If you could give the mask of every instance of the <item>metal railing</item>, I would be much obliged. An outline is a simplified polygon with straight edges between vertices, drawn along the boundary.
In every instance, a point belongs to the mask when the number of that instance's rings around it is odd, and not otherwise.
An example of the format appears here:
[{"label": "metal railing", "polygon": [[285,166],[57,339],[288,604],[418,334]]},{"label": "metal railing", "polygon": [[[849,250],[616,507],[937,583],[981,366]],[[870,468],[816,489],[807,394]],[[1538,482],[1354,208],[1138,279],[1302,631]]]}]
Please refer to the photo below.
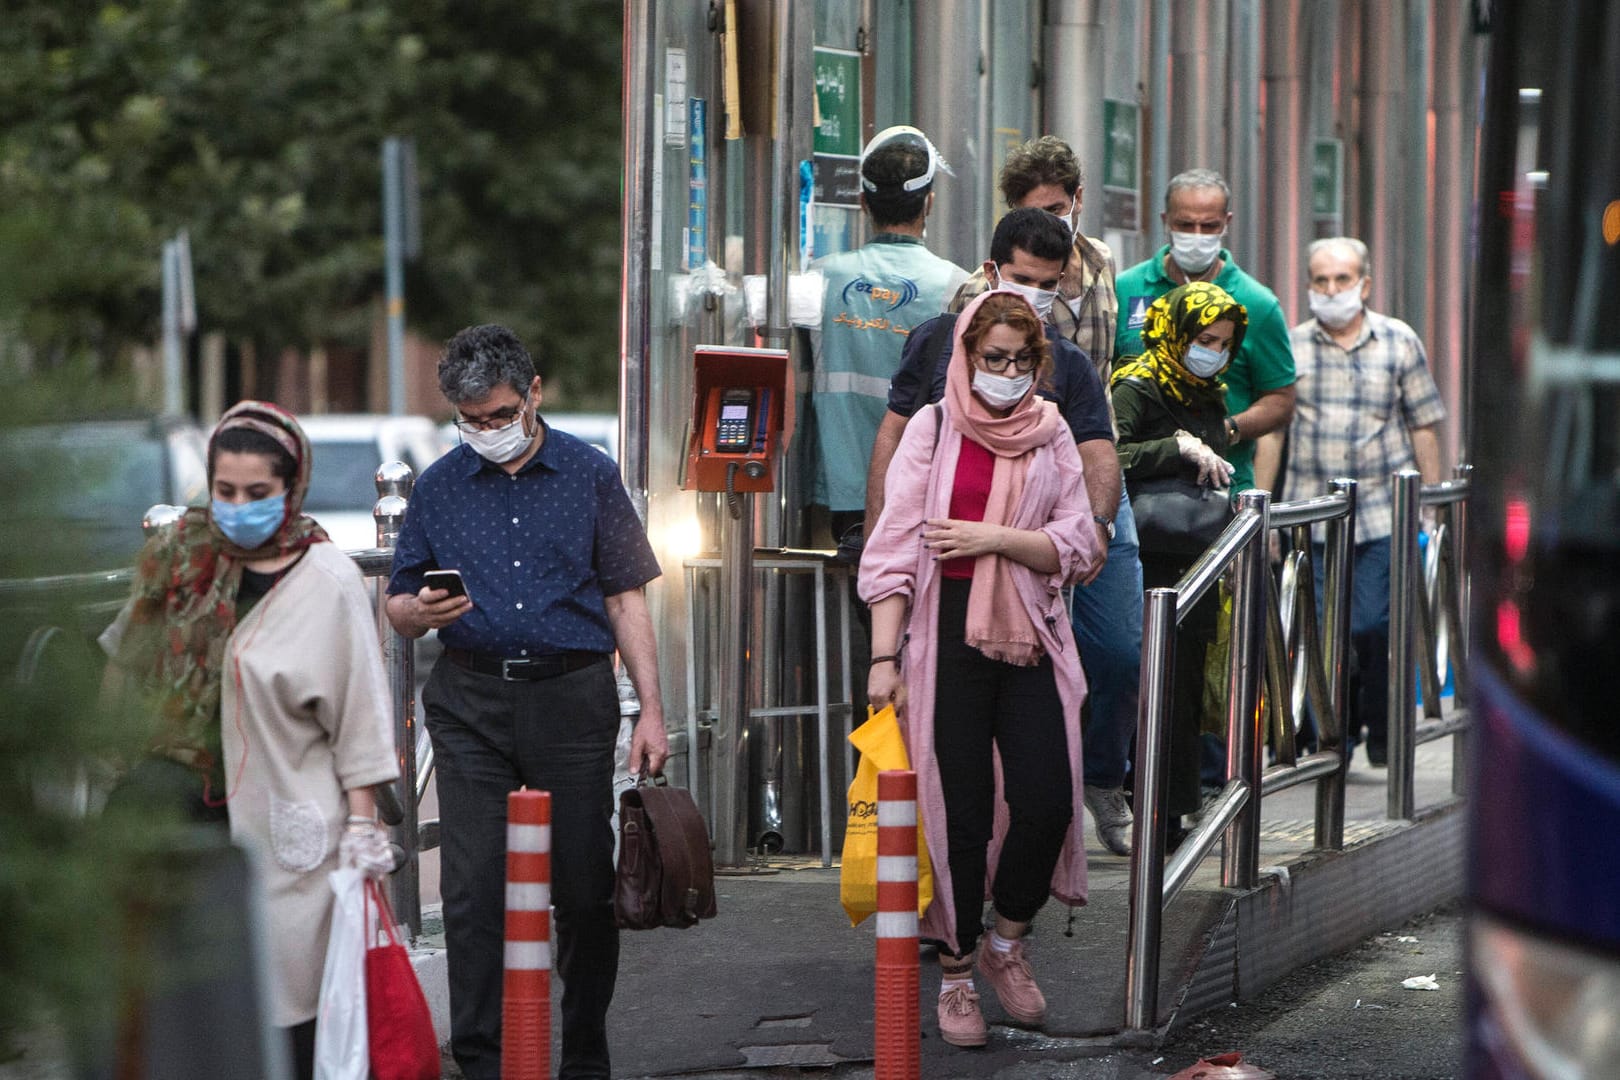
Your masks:
[{"label": "metal railing", "polygon": [[[1126,988],[1126,1027],[1146,1031],[1157,1019],[1159,958],[1163,913],[1218,841],[1223,841],[1222,886],[1252,889],[1258,878],[1261,798],[1302,783],[1316,782],[1315,848],[1343,849],[1351,611],[1356,537],[1356,483],[1335,479],[1328,495],[1271,506],[1266,492],[1243,492],[1234,521],[1173,588],[1148,590],[1145,596]],[[1393,533],[1391,542],[1388,818],[1410,820],[1414,815],[1415,748],[1423,742],[1454,735],[1452,792],[1464,792],[1467,668],[1466,504],[1472,467],[1459,464],[1451,481],[1425,486],[1414,471],[1393,474]],[[1230,571],[1233,597],[1231,648],[1227,671],[1227,782],[1167,866],[1163,861],[1166,822],[1162,805],[1177,625],[1223,573]],[[1272,528],[1292,530],[1293,547],[1275,580],[1266,567],[1266,535]],[[1310,531],[1315,524],[1326,524],[1323,597],[1316,597]],[[1319,749],[1300,757],[1296,737],[1307,714],[1315,721]],[[1418,557],[1421,507],[1435,508],[1426,554]],[[1456,690],[1451,709],[1443,709],[1441,693],[1449,663]],[[1262,768],[1268,735],[1275,763]],[[1418,721],[1417,686],[1422,685],[1423,721]]]}]

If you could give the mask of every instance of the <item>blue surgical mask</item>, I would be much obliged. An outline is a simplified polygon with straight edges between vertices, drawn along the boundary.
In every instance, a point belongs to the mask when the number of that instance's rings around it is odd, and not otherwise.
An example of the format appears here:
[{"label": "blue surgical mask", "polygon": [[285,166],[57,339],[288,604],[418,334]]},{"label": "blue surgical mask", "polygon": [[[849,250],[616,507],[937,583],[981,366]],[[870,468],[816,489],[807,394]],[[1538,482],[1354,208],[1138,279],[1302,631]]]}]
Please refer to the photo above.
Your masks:
[{"label": "blue surgical mask", "polygon": [[1229,354],[1228,349],[1216,350],[1195,343],[1188,346],[1183,362],[1188,371],[1200,378],[1209,378],[1217,374],[1227,366]]},{"label": "blue surgical mask", "polygon": [[210,510],[213,521],[220,530],[232,543],[245,550],[257,549],[273,536],[281,524],[286,512],[286,494],[277,495],[241,504],[228,503],[217,499],[212,500]]}]

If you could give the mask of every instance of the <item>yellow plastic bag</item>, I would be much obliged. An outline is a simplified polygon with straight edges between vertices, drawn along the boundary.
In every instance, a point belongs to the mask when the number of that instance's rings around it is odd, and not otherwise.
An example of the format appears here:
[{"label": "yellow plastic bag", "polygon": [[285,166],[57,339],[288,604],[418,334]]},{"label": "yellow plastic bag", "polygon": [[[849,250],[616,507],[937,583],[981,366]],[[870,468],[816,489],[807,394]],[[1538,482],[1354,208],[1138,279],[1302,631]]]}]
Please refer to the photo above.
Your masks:
[{"label": "yellow plastic bag", "polygon": [[[881,771],[910,769],[904,740],[891,704],[875,714],[868,710],[869,719],[848,737],[861,755],[855,778],[848,790],[848,821],[841,861],[840,900],[854,927],[877,910],[877,825],[878,775]],[[933,899],[933,881],[919,807],[918,826],[918,913],[921,917]]]}]

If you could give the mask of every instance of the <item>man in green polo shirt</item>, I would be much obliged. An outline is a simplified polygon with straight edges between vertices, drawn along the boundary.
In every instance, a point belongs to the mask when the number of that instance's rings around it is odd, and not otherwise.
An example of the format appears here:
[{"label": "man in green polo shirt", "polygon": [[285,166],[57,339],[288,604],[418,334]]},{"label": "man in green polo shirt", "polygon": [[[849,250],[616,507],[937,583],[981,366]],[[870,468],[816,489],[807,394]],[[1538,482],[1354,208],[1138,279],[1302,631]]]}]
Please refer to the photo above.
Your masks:
[{"label": "man in green polo shirt", "polygon": [[1213,281],[1247,308],[1249,324],[1241,348],[1225,374],[1230,445],[1225,455],[1234,467],[1231,490],[1235,493],[1254,487],[1275,491],[1280,455],[1272,439],[1256,455],[1256,442],[1264,435],[1285,429],[1293,417],[1295,371],[1288,326],[1274,293],[1239,268],[1221,242],[1231,221],[1230,188],[1217,171],[1196,168],[1176,175],[1168,184],[1162,221],[1171,241],[1151,257],[1119,274],[1116,285],[1119,307],[1114,360],[1142,353],[1141,331],[1149,304],[1174,288],[1193,280]]}]

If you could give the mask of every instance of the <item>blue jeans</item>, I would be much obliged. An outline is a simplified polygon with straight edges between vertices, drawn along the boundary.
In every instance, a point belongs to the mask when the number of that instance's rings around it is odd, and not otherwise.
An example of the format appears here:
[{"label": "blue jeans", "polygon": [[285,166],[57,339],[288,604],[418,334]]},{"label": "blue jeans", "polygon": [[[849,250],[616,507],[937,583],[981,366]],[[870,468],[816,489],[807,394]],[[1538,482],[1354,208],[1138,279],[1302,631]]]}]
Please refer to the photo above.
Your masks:
[{"label": "blue jeans", "polygon": [[[1390,537],[1355,544],[1350,622],[1352,658],[1346,750],[1353,750],[1365,726],[1370,756],[1381,758],[1385,752],[1387,737],[1389,665]],[[1325,544],[1312,543],[1312,557],[1319,612],[1324,612]]]},{"label": "blue jeans", "polygon": [[1107,561],[1099,576],[1089,585],[1073,590],[1073,627],[1089,689],[1090,714],[1083,733],[1083,765],[1085,785],[1116,789],[1123,784],[1132,743],[1136,731],[1142,627],[1143,581],[1136,526],[1128,497],[1123,490]]}]

